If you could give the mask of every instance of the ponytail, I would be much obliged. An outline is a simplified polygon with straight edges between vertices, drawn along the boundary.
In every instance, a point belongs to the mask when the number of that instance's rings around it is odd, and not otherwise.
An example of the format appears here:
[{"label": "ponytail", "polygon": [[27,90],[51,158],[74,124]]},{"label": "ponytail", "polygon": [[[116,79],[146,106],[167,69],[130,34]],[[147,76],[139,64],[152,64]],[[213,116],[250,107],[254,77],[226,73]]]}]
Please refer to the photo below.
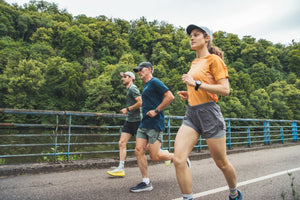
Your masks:
[{"label": "ponytail", "polygon": [[223,61],[224,59],[224,52],[219,48],[215,46],[211,46],[210,42],[208,48],[209,53],[218,55]]},{"label": "ponytail", "polygon": [[[219,48],[215,46],[211,46],[211,42],[209,42],[207,47],[210,54],[214,54],[218,56],[223,60],[224,60],[224,52]],[[206,32],[201,30],[202,34],[203,32],[204,37],[207,37],[208,35]]]}]

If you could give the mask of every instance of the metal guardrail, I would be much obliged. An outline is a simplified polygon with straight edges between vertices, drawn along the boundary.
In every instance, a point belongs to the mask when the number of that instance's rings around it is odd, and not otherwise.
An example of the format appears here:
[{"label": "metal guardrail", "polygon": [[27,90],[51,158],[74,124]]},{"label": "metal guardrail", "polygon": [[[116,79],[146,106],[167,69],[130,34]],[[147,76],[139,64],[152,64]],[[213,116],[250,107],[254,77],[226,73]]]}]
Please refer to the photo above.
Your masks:
[{"label": "metal guardrail", "polygon": [[[0,122],[0,165],[2,160],[13,158],[20,160],[21,157],[42,157],[47,158],[52,157],[55,162],[60,158],[68,160],[77,159],[83,155],[109,155],[119,153],[118,142],[122,127],[121,123],[126,117],[121,114],[81,112],[67,111],[33,110],[0,108],[0,112],[3,119],[8,119],[8,115],[15,115],[38,116],[47,116],[47,119],[55,116],[55,123],[51,124],[37,123],[39,124],[28,124],[9,122]],[[261,119],[249,119],[227,118],[225,120],[227,128],[227,147],[231,148],[234,146],[242,146],[246,145],[250,147],[254,144],[270,145],[272,143],[297,142],[299,134],[298,129],[299,120],[283,120]],[[177,131],[184,116],[166,116],[166,132],[162,144],[162,148],[170,150],[174,149],[174,143]],[[91,120],[91,118],[102,118],[114,120],[119,118],[123,120],[110,123],[115,125],[99,125],[99,120]],[[200,150],[207,147],[205,140],[200,137],[198,142],[193,149]],[[89,122],[89,124],[72,124],[72,120],[75,116],[86,118],[78,121]],[[135,143],[134,138],[128,142],[127,151],[133,152]],[[67,123],[60,123],[61,118],[65,119]]]}]

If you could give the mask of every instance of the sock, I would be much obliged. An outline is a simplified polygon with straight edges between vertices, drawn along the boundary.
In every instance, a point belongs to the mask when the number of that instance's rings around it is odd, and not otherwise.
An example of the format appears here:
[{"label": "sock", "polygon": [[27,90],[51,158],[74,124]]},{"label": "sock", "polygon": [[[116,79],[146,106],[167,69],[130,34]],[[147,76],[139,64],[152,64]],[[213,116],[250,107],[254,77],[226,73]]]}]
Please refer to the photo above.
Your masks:
[{"label": "sock", "polygon": [[186,200],[193,200],[193,194],[183,194],[183,199]]},{"label": "sock", "polygon": [[142,182],[147,183],[145,184],[149,184],[150,183],[150,179],[148,178],[143,178]]},{"label": "sock", "polygon": [[125,161],[120,161],[119,164],[119,168],[123,168],[124,170],[124,167]]},{"label": "sock", "polygon": [[236,198],[238,195],[237,188],[229,188],[230,192],[230,197],[232,198]]}]

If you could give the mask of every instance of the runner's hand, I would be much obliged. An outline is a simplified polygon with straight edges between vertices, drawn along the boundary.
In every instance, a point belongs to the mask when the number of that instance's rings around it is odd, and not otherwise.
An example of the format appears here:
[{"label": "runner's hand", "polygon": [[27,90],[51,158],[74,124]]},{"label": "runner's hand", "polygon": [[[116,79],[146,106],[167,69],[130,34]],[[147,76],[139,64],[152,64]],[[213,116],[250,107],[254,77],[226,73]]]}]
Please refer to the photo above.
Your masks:
[{"label": "runner's hand", "polygon": [[188,98],[188,92],[186,91],[180,91],[176,93],[181,97],[181,100],[187,100]]}]

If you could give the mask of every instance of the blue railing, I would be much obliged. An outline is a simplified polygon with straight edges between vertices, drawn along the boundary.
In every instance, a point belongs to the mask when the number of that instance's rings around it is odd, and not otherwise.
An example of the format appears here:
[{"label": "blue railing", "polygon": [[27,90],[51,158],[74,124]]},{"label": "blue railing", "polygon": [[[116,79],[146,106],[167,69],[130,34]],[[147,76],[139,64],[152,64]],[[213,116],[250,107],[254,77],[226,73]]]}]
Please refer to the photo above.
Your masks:
[{"label": "blue railing", "polygon": [[[109,157],[116,156],[119,151],[118,142],[125,116],[120,114],[64,111],[35,110],[13,109],[0,109],[1,116],[0,129],[0,163],[23,162],[29,161],[21,158],[31,158],[31,163],[34,157],[39,157],[40,161],[47,161],[51,160],[56,161],[59,159],[67,160],[98,157]],[[298,142],[298,125],[300,121],[296,120],[247,119],[225,118],[227,129],[227,146],[229,149],[235,146],[246,146],[250,147],[258,144],[269,145],[273,143]],[[166,132],[162,144],[163,148],[170,151],[174,149],[174,143],[177,131],[183,118],[182,116],[166,116]],[[208,147],[205,141],[201,136],[194,148],[195,151]],[[133,137],[129,142],[127,148],[127,152],[133,152],[135,142]],[[31,120],[39,123],[17,123],[17,121]],[[26,116],[21,119],[17,117],[21,115]],[[43,121],[52,122],[54,123],[43,123]]]}]

